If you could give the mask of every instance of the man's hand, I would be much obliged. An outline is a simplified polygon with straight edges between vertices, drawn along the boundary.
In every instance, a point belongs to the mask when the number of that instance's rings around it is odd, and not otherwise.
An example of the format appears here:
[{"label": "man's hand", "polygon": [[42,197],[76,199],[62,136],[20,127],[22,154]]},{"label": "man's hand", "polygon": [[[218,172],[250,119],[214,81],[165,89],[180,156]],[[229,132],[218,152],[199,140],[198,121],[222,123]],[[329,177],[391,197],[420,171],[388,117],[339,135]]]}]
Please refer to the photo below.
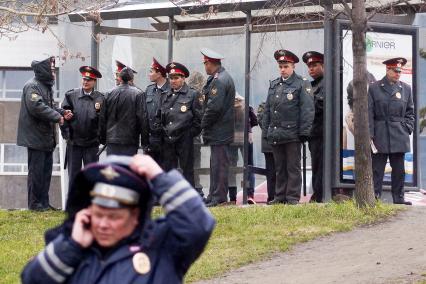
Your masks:
[{"label": "man's hand", "polygon": [[75,219],[72,230],[72,234],[71,235],[72,239],[82,246],[84,248],[85,248],[89,247],[92,243],[94,239],[94,237],[92,233],[90,228],[91,222],[91,210],[89,209],[83,209],[77,213]]},{"label": "man's hand", "polygon": [[150,156],[146,155],[142,155],[138,154],[138,155],[133,156],[132,163],[131,161],[130,167],[132,170],[142,176],[145,176],[148,180],[152,180],[153,179],[158,175],[164,172],[163,171],[163,170]]},{"label": "man's hand", "polygon": [[65,120],[71,120],[73,116],[73,114],[71,110],[65,110],[64,112],[64,116]]}]

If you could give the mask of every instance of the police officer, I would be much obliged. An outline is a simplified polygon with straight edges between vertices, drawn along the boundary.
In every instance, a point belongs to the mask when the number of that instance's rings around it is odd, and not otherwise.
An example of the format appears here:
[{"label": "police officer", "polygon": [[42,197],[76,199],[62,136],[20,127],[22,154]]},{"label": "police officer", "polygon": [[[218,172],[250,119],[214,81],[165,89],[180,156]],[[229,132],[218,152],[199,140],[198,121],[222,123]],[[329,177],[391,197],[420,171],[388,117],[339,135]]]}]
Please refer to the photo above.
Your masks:
[{"label": "police officer", "polygon": [[[204,205],[200,197],[178,171],[164,172],[150,156],[139,155],[132,158],[109,157],[105,162],[89,166],[77,175],[76,182],[70,190],[67,202],[67,218],[60,226],[51,230],[46,233],[46,248],[42,251],[26,265],[21,275],[21,279],[23,284],[38,283],[50,284],[55,283],[119,283],[124,284],[133,283],[180,284],[192,264],[201,254],[214,228],[215,221]],[[163,207],[166,215],[158,220],[151,220],[153,197],[157,199]]]},{"label": "police officer", "polygon": [[130,84],[134,77],[133,72],[130,68],[125,67],[119,73],[122,83],[111,91],[105,95],[104,105],[101,109],[100,120],[100,143],[107,145],[107,155],[115,154],[116,155],[133,155],[137,153],[140,141],[141,127],[142,117],[140,117],[142,104],[142,91]]},{"label": "police officer", "polygon": [[315,51],[309,51],[302,55],[303,62],[308,66],[309,75],[314,79],[311,81],[312,93],[314,97],[315,115],[308,143],[311,154],[312,178],[312,182],[313,194],[310,201],[318,202],[322,202],[323,198],[323,188],[322,184],[323,170],[323,107],[325,98],[323,77],[324,73],[324,69],[323,65],[324,61],[324,55]]},{"label": "police officer", "polygon": [[161,106],[161,119],[164,132],[164,145],[163,149],[165,170],[168,170],[179,167],[182,169],[184,177],[194,186],[194,149],[193,138],[201,132],[201,128],[202,106],[198,100],[199,94],[185,83],[185,78],[189,77],[189,71],[184,65],[177,62],[170,62],[166,67],[170,82],[170,89],[166,95]]},{"label": "police officer", "polygon": [[149,76],[149,80],[154,83],[147,87],[142,99],[143,105],[144,124],[142,128],[143,133],[148,136],[143,140],[147,141],[147,145],[144,145],[144,149],[146,153],[153,157],[155,161],[161,165],[163,165],[162,146],[164,140],[161,121],[161,104],[170,88],[170,85],[167,76],[166,68],[161,65],[154,57],[150,70]]},{"label": "police officer", "polygon": [[309,82],[294,72],[295,64],[300,61],[297,56],[290,51],[281,49],[275,52],[274,56],[277,61],[280,72],[280,77],[270,82],[263,120],[264,125],[267,129],[267,138],[268,142],[272,147],[276,170],[276,189],[275,198],[267,204],[277,204],[281,203],[296,204],[300,201],[301,181],[301,142],[305,142],[310,133],[313,119],[314,119],[314,105],[312,96],[310,95],[311,87]]},{"label": "police officer", "polygon": [[235,89],[234,83],[232,78],[221,64],[223,56],[209,49],[206,48],[201,50],[203,56],[204,67],[208,77],[206,84],[203,88],[204,106],[204,113],[201,124],[202,130],[203,140],[206,145],[210,145],[211,152],[210,163],[210,184],[209,195],[207,198],[207,206],[216,206],[227,201],[228,183],[228,175],[230,162],[229,151],[229,145],[233,142],[234,136],[234,111]]},{"label": "police officer", "polygon": [[402,69],[407,62],[406,58],[399,57],[387,60],[382,63],[386,65],[386,75],[380,80],[370,85],[368,93],[369,99],[369,125],[373,151],[372,160],[374,187],[376,198],[380,198],[382,191],[382,185],[386,163],[389,158],[392,169],[391,180],[393,203],[411,205],[411,202],[405,201],[404,196],[404,181],[405,177],[404,154],[410,151],[410,134],[413,132],[415,120],[414,105],[410,86],[403,82],[399,81]]},{"label": "police officer", "polygon": [[[126,67],[134,73],[132,74],[137,74],[137,73],[134,69],[129,66],[127,66],[123,63],[117,60],[115,60],[116,64],[115,78],[116,86],[118,86],[123,83],[123,82],[120,76],[119,76],[121,71]],[[134,86],[134,78],[133,78],[127,82],[129,85]]]},{"label": "police officer", "polygon": [[99,147],[99,139],[98,135],[99,123],[99,115],[104,99],[104,95],[94,89],[97,79],[102,77],[101,73],[96,68],[89,66],[82,66],[79,70],[82,76],[82,87],[66,92],[64,99],[62,103],[62,108],[71,110],[74,114],[71,120],[65,122],[61,129],[63,137],[67,140],[67,158],[69,182],[71,185],[76,175],[80,170],[83,162],[84,165],[99,161],[97,154]]},{"label": "police officer", "polygon": [[17,141],[17,145],[26,147],[28,152],[28,208],[31,210],[42,211],[54,208],[49,203],[49,190],[52,172],[53,162],[53,152],[56,146],[56,138],[55,123],[64,124],[64,119],[72,119],[72,111],[56,108],[54,104],[52,87],[54,86],[55,78],[55,61],[54,57],[50,57],[42,61],[33,61],[31,64],[35,77],[29,80],[24,86],[21,100],[21,105],[18,126]]}]

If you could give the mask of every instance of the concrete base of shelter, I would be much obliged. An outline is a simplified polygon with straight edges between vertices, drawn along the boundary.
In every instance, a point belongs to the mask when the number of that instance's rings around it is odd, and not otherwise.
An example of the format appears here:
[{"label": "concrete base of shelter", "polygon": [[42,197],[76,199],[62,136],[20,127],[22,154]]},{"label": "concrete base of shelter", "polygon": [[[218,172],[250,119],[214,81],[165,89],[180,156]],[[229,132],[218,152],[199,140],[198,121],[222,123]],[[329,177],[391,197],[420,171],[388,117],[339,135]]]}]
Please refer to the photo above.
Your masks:
[{"label": "concrete base of shelter", "polygon": [[[2,185],[0,189],[0,209],[28,209],[27,202],[28,195],[27,188],[27,175],[18,176],[0,175],[0,184]],[[61,208],[61,195],[60,176],[52,176],[52,178],[49,192],[50,204],[54,207]]]}]

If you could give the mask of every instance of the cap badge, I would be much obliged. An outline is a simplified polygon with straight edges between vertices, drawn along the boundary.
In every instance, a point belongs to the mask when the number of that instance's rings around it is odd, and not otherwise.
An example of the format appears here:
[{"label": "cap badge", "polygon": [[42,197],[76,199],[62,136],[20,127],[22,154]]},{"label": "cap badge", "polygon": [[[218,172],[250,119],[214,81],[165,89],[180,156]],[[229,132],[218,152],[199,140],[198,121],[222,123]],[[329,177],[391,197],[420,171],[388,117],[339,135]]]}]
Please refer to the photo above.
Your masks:
[{"label": "cap badge", "polygon": [[110,181],[114,179],[115,178],[121,176],[110,166],[106,167],[108,168],[103,169],[100,171],[103,176],[108,180]]},{"label": "cap badge", "polygon": [[171,69],[170,72],[171,74],[175,73],[175,69]]},{"label": "cap badge", "polygon": [[280,50],[279,53],[281,55],[285,55],[285,52],[282,50]]},{"label": "cap badge", "polygon": [[173,63],[171,64],[170,65],[171,68],[173,68],[177,66]]},{"label": "cap badge", "polygon": [[398,92],[395,94],[396,98],[401,99],[401,94],[402,93]]},{"label": "cap badge", "polygon": [[182,105],[184,106],[181,106],[180,110],[182,111],[180,112],[186,112],[187,110],[187,109],[186,105]]},{"label": "cap badge", "polygon": [[292,93],[288,93],[287,96],[288,101],[289,100],[293,100],[293,94]]},{"label": "cap badge", "polygon": [[151,268],[150,260],[146,254],[142,252],[139,252],[134,255],[132,260],[135,271],[140,274],[145,274],[149,272]]}]

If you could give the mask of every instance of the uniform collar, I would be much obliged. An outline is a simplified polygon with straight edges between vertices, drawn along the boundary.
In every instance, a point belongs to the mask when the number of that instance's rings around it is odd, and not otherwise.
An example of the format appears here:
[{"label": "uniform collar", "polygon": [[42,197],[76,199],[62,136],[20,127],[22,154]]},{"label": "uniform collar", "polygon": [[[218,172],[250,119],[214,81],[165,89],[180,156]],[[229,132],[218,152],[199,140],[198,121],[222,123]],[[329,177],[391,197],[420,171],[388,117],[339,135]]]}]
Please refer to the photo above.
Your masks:
[{"label": "uniform collar", "polygon": [[394,93],[394,92],[399,90],[402,87],[400,81],[398,81],[395,83],[391,84],[391,83],[385,75],[380,82],[380,86],[383,88],[390,94]]},{"label": "uniform collar", "polygon": [[85,93],[82,87],[79,93],[79,98],[84,97],[88,97],[92,98],[92,95],[94,91],[93,89],[92,92],[89,94]]},{"label": "uniform collar", "polygon": [[186,83],[184,83],[184,85],[178,90],[177,91],[171,90],[171,93],[186,93],[188,91],[188,87]]},{"label": "uniform collar", "polygon": [[292,84],[296,76],[296,74],[297,73],[293,72],[294,73],[285,80],[283,79],[285,78],[280,77],[282,83],[284,83],[288,85]]}]

